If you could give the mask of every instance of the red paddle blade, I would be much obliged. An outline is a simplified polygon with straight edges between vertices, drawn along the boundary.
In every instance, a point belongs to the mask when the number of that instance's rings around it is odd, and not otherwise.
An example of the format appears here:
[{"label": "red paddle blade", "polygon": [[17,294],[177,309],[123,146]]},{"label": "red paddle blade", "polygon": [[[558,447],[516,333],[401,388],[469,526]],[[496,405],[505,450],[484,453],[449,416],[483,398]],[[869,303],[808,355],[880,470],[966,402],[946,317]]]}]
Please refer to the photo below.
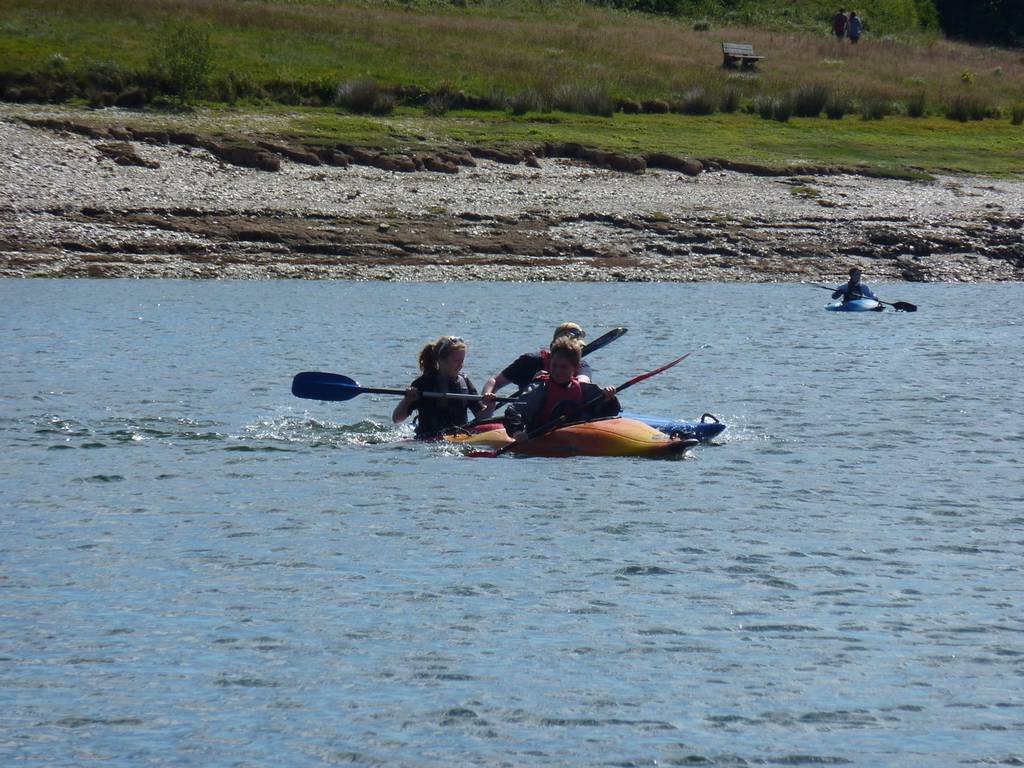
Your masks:
[{"label": "red paddle blade", "polygon": [[616,388],[616,393],[622,390],[665,371],[681,362],[693,353],[689,352],[675,360],[659,368],[639,375],[628,381]]}]

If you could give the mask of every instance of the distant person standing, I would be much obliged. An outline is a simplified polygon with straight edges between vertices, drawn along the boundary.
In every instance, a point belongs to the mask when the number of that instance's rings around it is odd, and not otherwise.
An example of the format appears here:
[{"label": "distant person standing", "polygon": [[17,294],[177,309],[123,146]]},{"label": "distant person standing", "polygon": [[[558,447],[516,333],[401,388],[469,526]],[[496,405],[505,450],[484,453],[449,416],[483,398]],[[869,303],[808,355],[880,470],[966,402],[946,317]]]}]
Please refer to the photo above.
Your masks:
[{"label": "distant person standing", "polygon": [[838,41],[842,41],[847,32],[849,21],[844,8],[840,8],[833,19],[833,33],[836,37]]},{"label": "distant person standing", "polygon": [[853,44],[857,43],[862,32],[863,26],[860,18],[855,12],[851,11],[849,17],[847,29],[848,36]]}]

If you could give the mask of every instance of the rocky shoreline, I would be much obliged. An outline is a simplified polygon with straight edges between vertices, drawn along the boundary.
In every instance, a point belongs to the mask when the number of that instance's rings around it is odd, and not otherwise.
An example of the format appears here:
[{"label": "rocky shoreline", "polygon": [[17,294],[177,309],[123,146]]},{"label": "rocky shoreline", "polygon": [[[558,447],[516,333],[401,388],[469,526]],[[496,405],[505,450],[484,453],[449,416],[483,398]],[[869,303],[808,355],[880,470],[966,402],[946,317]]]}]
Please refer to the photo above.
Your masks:
[{"label": "rocky shoreline", "polygon": [[793,167],[783,172],[719,160],[611,155],[569,144],[508,154],[475,147],[450,147],[428,153],[381,152],[354,147],[301,147],[267,136],[225,141],[187,131],[142,130],[118,126],[115,111],[101,128],[80,121],[75,110],[39,111],[0,105],[0,277],[326,278],[360,280],[787,281],[836,279],[857,263],[875,280],[946,281],[1024,280],[1024,181],[950,177],[924,182],[869,177],[832,168]]}]

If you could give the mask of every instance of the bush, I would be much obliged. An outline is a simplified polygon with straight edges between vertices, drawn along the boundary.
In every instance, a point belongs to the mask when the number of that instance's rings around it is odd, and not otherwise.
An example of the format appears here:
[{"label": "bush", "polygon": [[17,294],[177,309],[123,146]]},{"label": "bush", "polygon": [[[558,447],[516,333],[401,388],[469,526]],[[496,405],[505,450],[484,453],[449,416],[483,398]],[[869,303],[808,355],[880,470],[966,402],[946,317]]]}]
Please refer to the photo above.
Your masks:
[{"label": "bush", "polygon": [[945,116],[950,119],[965,122],[969,120],[983,120],[987,116],[988,110],[985,104],[977,97],[965,94],[956,94],[945,106]]},{"label": "bush", "polygon": [[926,109],[926,97],[924,92],[917,92],[909,97],[906,102],[906,108],[908,116],[915,118],[919,118],[924,116]]},{"label": "bush", "polygon": [[818,117],[828,103],[830,94],[827,88],[821,84],[809,84],[796,89],[792,92],[793,113],[801,117]]},{"label": "bush", "polygon": [[615,105],[613,99],[601,88],[597,86],[574,84],[564,84],[557,87],[554,91],[551,98],[552,106],[556,109],[567,112],[609,117],[613,115]]},{"label": "bush", "polygon": [[732,113],[736,112],[740,104],[740,94],[738,90],[731,88],[727,88],[722,94],[719,103],[719,110],[724,113]]},{"label": "bush", "polygon": [[518,92],[511,97],[509,101],[509,106],[513,115],[523,115],[530,111],[539,112],[547,111],[547,105],[545,100],[539,92],[532,88],[528,88]]},{"label": "bush", "polygon": [[793,113],[793,105],[791,99],[784,97],[760,97],[755,102],[755,108],[760,116],[764,119],[772,119],[781,122],[787,122]]},{"label": "bush", "polygon": [[892,104],[886,99],[877,95],[870,94],[861,97],[860,108],[861,116],[862,120],[880,120],[892,113]]},{"label": "bush", "polygon": [[393,111],[395,103],[393,95],[384,91],[373,79],[358,79],[341,83],[338,87],[335,96],[335,104],[357,114],[366,114],[385,115]]},{"label": "bush", "polygon": [[621,98],[617,100],[616,105],[618,110],[626,114],[638,114],[641,110],[641,106],[639,102],[635,100],[627,98]]},{"label": "bush", "polygon": [[1011,107],[1011,124],[1016,125],[1021,125],[1024,121],[1024,102],[1018,102]]},{"label": "bush", "polygon": [[654,99],[656,100],[644,100],[641,105],[641,108],[644,113],[653,114],[664,114],[670,112],[670,105],[666,101]]},{"label": "bush", "polygon": [[66,56],[58,52],[51,55],[47,62],[47,67],[53,71],[64,71],[68,68],[69,60]]},{"label": "bush", "polygon": [[701,19],[694,22],[693,27],[693,31],[705,32],[710,30],[711,26],[711,22],[707,19]]},{"label": "bush", "polygon": [[676,106],[676,111],[688,115],[709,115],[714,114],[718,105],[718,100],[710,93],[702,88],[697,88],[683,95],[681,99]]},{"label": "bush", "polygon": [[207,81],[212,65],[213,46],[208,31],[204,27],[187,24],[163,26],[149,61],[149,71],[165,91],[177,97],[184,102],[197,94]]},{"label": "bush", "polygon": [[850,99],[847,95],[840,92],[835,92],[830,97],[825,106],[824,110],[828,118],[834,120],[842,119],[848,113],[852,112],[852,104]]},{"label": "bush", "polygon": [[434,92],[428,99],[424,108],[427,114],[431,116],[438,117],[446,115],[450,108],[450,101],[444,93],[438,92]]},{"label": "bush", "polygon": [[231,71],[226,76],[219,78],[211,84],[211,88],[219,100],[232,104],[242,100],[255,100],[267,98],[267,93],[249,74]]},{"label": "bush", "polygon": [[119,92],[123,90],[135,81],[135,74],[126,70],[116,63],[109,61],[91,62],[85,67],[82,75],[88,85],[98,90]]},{"label": "bush", "polygon": [[491,86],[488,90],[487,94],[483,97],[485,108],[495,110],[503,110],[508,108],[511,100],[508,92],[502,88],[495,86]]}]

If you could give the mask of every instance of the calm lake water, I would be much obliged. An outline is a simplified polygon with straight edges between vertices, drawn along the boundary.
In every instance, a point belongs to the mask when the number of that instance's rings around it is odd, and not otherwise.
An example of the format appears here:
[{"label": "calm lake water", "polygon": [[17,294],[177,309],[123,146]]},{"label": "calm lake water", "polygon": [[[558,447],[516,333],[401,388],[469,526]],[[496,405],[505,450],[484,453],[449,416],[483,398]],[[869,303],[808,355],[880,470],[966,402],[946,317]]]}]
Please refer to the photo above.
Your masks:
[{"label": "calm lake water", "polygon": [[[826,314],[827,292],[800,285],[359,284],[354,282],[0,281],[0,451],[0,763],[10,766],[289,766],[1020,765],[1024,760],[1024,387],[1024,286],[875,285],[879,297],[918,303],[918,314]],[[616,384],[695,349],[685,363],[622,394],[629,410],[683,418],[711,411],[730,425],[722,437],[682,460],[463,458],[438,446],[410,443],[388,423],[395,398],[364,395],[343,404],[292,399],[289,380],[300,369],[342,372],[369,386],[403,387],[414,378],[418,347],[443,332],[471,341],[466,370],[478,385],[518,354],[544,345],[556,323],[572,318],[597,334],[620,324],[630,333],[590,357],[598,384]]]}]

